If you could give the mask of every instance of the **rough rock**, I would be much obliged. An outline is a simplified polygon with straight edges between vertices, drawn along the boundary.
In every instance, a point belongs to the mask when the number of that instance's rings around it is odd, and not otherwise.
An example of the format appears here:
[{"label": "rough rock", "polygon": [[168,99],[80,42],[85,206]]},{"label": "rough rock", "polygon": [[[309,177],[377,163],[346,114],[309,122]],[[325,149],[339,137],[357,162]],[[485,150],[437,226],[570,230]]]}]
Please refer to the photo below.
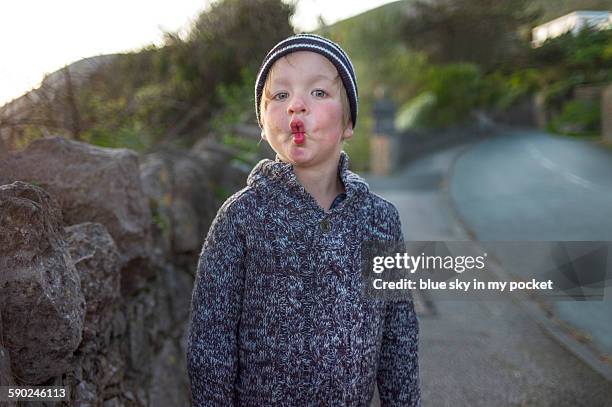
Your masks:
[{"label": "rough rock", "polygon": [[[0,344],[0,386],[7,386],[15,384],[12,372],[9,350]],[[0,313],[0,338],[4,338],[2,319]],[[10,407],[15,406],[15,403],[8,403]]]},{"label": "rough rock", "polygon": [[62,214],[57,202],[44,189],[21,182],[0,186],[0,308],[3,325],[5,345],[9,350],[15,377],[27,383],[34,384],[41,383],[70,369],[70,358],[80,343],[85,313],[85,302],[81,287],[81,280],[72,262],[65,240],[64,231],[61,224]]},{"label": "rough rock", "polygon": [[[0,352],[0,381],[29,379],[32,385],[68,385],[75,405],[104,406],[189,405],[189,390],[185,363],[186,337],[193,278],[200,249],[211,222],[224,196],[239,189],[246,179],[247,172],[232,159],[236,151],[225,155],[211,148],[205,151],[161,151],[143,157],[140,167],[136,155],[128,150],[99,148],[58,138],[48,138],[33,142],[27,150],[6,153],[0,160],[0,185],[19,180],[29,180],[40,187],[17,183],[0,187],[0,335],[3,327],[5,355]],[[156,244],[151,245],[151,231]]]},{"label": "rough rock", "polygon": [[81,278],[81,288],[86,301],[86,312],[83,333],[83,342],[87,342],[107,329],[112,319],[115,306],[120,298],[120,280],[119,255],[113,239],[102,224],[87,222],[65,228],[70,255]]},{"label": "rough rock", "polygon": [[153,362],[153,374],[149,391],[151,403],[149,407],[184,406],[189,406],[189,394],[190,390],[186,371],[186,358],[181,355],[178,348],[171,338],[165,341],[160,353]]},{"label": "rough rock", "polygon": [[198,252],[208,229],[216,212],[217,202],[212,192],[212,187],[209,170],[207,164],[195,154],[188,152],[163,151],[144,156],[140,168],[143,187],[146,194],[149,198],[155,226],[154,231],[154,238],[156,247],[166,257],[175,253],[192,252]]},{"label": "rough rock", "polygon": [[[220,187],[225,190],[225,195],[230,194],[238,190],[246,185],[246,179],[253,165],[244,164],[235,158],[239,155],[239,151],[229,146],[219,143],[212,139],[204,138],[197,142],[192,148],[192,152],[201,158],[205,163],[211,179],[215,187]],[[263,156],[270,158],[267,154]]]},{"label": "rough rock", "polygon": [[120,252],[123,266],[131,262],[137,263],[132,268],[135,272],[146,271],[146,267],[142,267],[143,259],[147,259],[150,249],[150,210],[140,182],[138,156],[135,152],[125,149],[103,148],[58,137],[47,137],[33,141],[24,151],[11,152],[0,161],[0,185],[20,180],[41,186],[59,201],[65,225],[71,225],[87,222],[98,222],[105,226],[113,238]]},{"label": "rough rock", "polygon": [[[164,289],[162,293],[165,298],[165,304],[167,304],[168,312],[173,325],[171,329],[174,329],[188,320],[191,302],[191,293],[193,289],[193,277],[190,270],[186,270],[176,267],[170,263],[166,263],[160,270],[160,279]],[[161,317],[159,321],[164,321]]]},{"label": "rough rock", "polygon": [[96,405],[96,401],[97,397],[96,392],[96,386],[93,384],[85,381],[81,381],[76,387],[73,402],[75,407],[87,407]]},{"label": "rough rock", "polygon": [[[5,348],[0,346],[0,386],[9,386],[15,384],[14,379],[12,373],[9,350]],[[10,404],[14,406],[14,403]]]},{"label": "rough rock", "polygon": [[[10,361],[9,352],[7,349],[0,347],[0,386],[15,386],[15,385],[10,368]],[[3,407],[17,407],[17,402],[7,401],[2,404]]]}]

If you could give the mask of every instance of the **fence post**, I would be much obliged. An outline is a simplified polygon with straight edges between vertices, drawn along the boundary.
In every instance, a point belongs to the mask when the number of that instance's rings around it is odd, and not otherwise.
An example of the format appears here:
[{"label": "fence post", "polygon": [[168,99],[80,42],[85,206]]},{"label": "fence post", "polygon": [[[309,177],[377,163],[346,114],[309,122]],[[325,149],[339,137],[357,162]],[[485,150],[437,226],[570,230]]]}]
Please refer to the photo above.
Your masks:
[{"label": "fence post", "polygon": [[395,107],[393,102],[383,96],[383,97],[376,101],[373,107],[374,123],[374,131],[372,135],[370,147],[371,151],[370,157],[370,167],[373,174],[378,175],[388,175],[396,169],[399,155],[398,142],[394,124],[395,116]]}]

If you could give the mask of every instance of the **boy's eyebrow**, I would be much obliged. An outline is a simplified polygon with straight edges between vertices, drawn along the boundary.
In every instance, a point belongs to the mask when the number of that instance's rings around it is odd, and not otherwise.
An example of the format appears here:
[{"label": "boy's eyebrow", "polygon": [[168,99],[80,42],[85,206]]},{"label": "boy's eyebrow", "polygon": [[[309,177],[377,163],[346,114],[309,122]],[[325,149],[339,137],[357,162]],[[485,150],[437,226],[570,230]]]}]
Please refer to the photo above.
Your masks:
[{"label": "boy's eyebrow", "polygon": [[329,81],[333,81],[333,78],[329,78],[329,77],[323,74],[317,74],[312,77],[314,82],[314,80],[324,79]]},{"label": "boy's eyebrow", "polygon": [[[332,82],[335,80],[323,74],[316,74],[311,77],[311,82],[315,82],[322,79],[325,80]],[[274,83],[281,84],[288,84],[289,81],[285,78],[281,77],[282,78],[272,78],[272,82]]]}]

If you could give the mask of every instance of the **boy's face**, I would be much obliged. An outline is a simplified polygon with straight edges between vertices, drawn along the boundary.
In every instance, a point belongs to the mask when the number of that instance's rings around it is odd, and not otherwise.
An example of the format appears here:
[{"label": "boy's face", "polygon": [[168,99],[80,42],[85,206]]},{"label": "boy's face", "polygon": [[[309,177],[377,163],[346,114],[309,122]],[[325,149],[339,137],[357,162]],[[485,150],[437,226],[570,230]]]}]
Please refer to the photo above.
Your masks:
[{"label": "boy's face", "polygon": [[[264,134],[269,144],[282,160],[303,167],[313,166],[329,161],[337,162],[342,146],[342,140],[352,137],[353,131],[351,122],[345,129],[343,125],[343,106],[341,100],[341,92],[344,92],[341,81],[337,80],[338,72],[332,63],[324,57],[316,53],[307,51],[299,51],[288,55],[275,62],[268,76],[270,98],[261,117]],[[302,141],[292,133],[292,122],[296,132],[295,123],[302,123],[304,136]]]}]

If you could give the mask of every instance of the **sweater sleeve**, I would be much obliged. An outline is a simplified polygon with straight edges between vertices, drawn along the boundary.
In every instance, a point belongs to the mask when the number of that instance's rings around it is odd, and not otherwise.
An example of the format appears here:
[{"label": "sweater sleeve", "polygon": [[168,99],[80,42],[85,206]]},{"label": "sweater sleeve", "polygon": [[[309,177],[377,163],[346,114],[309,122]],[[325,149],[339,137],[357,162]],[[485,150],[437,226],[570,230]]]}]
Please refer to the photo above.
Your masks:
[{"label": "sweater sleeve", "polygon": [[[381,407],[402,406],[420,406],[420,387],[418,353],[418,345],[419,327],[411,294],[408,299],[401,301],[389,301],[386,306],[381,352],[377,376],[377,381],[381,403]],[[393,208],[392,216],[394,240],[403,243],[404,239],[397,209]]]},{"label": "sweater sleeve", "polygon": [[244,244],[235,220],[227,206],[222,206],[212,223],[200,254],[191,302],[191,311],[187,342],[187,367],[194,407],[203,406],[234,406],[235,391],[234,387],[238,369],[237,330],[241,310],[244,275],[243,269]]}]

